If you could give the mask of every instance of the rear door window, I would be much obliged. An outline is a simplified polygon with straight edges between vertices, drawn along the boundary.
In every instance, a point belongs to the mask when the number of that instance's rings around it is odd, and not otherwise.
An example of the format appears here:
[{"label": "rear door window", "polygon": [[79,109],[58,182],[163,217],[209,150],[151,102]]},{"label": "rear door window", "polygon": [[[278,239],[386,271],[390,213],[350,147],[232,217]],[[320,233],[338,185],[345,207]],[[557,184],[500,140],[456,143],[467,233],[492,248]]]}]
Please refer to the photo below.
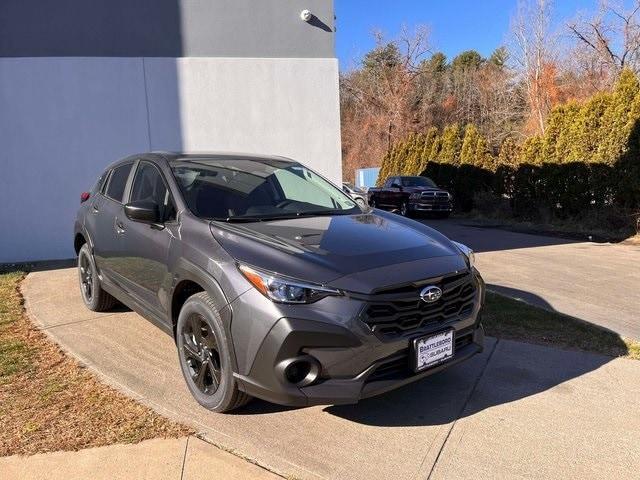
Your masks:
[{"label": "rear door window", "polygon": [[122,203],[124,193],[128,178],[132,167],[132,163],[128,163],[114,168],[111,174],[106,188],[105,195],[110,198],[120,203]]}]

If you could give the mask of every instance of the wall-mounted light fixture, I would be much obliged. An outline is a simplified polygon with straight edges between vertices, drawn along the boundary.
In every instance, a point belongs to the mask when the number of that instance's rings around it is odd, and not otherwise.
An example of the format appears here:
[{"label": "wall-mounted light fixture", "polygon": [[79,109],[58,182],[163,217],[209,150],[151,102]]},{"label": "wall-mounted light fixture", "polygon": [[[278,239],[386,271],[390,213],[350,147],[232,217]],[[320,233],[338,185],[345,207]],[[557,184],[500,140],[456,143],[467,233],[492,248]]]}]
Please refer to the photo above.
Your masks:
[{"label": "wall-mounted light fixture", "polygon": [[308,22],[313,18],[313,15],[311,11],[307,9],[306,9],[301,12],[300,17],[303,21]]}]

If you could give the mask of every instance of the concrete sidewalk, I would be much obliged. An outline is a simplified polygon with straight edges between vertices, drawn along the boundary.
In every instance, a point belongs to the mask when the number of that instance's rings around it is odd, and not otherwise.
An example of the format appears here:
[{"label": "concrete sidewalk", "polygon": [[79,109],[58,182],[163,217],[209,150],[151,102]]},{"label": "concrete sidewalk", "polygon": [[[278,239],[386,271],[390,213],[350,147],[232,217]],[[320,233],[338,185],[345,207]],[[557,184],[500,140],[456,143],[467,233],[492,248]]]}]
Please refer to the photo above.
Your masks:
[{"label": "concrete sidewalk", "polygon": [[223,415],[204,410],[192,399],[181,375],[173,339],[133,312],[94,313],[87,310],[80,299],[75,268],[29,274],[22,286],[28,313],[56,342],[83,362],[107,382],[164,415],[191,426],[211,442],[232,450],[283,476],[301,479],[372,480],[378,479],[495,478],[561,479],[586,477],[591,479],[636,478],[640,468],[640,362],[488,338],[485,352],[464,363],[393,392],[351,405],[288,409],[256,400],[236,413]]},{"label": "concrete sidewalk", "polygon": [[232,454],[226,452],[195,437],[187,437],[180,439],[155,439],[132,445],[115,445],[72,452],[59,452],[35,455],[27,457],[16,456],[0,458],[0,477],[4,480],[153,480],[190,480],[213,479],[246,480],[273,480],[281,478]]}]

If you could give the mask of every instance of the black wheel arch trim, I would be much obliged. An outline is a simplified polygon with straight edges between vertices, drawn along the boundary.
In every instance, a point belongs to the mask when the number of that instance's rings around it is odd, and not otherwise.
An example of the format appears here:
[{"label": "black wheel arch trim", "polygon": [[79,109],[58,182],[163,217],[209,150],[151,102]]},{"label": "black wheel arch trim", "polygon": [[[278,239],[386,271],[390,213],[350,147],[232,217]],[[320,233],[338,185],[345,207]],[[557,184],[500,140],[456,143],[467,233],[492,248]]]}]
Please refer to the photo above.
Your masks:
[{"label": "black wheel arch trim", "polygon": [[[169,324],[173,323],[171,316],[173,309],[174,294],[177,286],[184,281],[191,281],[201,286],[212,298],[220,307],[219,312],[226,334],[230,341],[229,349],[234,371],[238,369],[231,328],[231,324],[233,315],[231,306],[225,293],[219,283],[212,275],[202,268],[195,264],[185,261],[181,259],[174,269],[174,273],[168,310]],[[175,330],[173,334],[175,341]]]},{"label": "black wheel arch trim", "polygon": [[91,236],[88,232],[83,224],[81,224],[76,220],[74,231],[74,245],[75,243],[75,239],[77,235],[82,235],[86,242],[89,246],[92,256],[94,249],[94,244],[93,240]]}]

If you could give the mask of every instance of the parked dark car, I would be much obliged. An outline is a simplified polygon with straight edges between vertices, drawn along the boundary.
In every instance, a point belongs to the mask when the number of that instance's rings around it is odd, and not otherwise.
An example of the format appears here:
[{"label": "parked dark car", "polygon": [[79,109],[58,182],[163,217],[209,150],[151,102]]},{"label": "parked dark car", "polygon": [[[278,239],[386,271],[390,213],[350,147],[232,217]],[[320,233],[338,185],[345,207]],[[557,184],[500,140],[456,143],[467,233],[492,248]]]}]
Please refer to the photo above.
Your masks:
[{"label": "parked dark car", "polygon": [[396,210],[402,215],[408,217],[422,213],[434,213],[441,217],[448,217],[453,209],[453,199],[451,194],[445,190],[440,188],[430,178],[419,176],[395,176],[387,178],[382,188],[369,188],[368,193],[368,201],[371,207]]},{"label": "parked dark car", "polygon": [[486,291],[470,250],[422,224],[384,211],[359,206],[336,186],[303,165],[283,158],[245,155],[220,155],[154,153],[130,156],[108,167],[90,192],[83,192],[75,226],[75,244],[82,297],[89,310],[108,310],[120,301],[148,319],[175,338],[181,370],[191,393],[202,406],[221,413],[244,405],[253,396],[285,405],[343,404],[388,391],[463,361],[482,350],[484,337],[480,314]]}]

